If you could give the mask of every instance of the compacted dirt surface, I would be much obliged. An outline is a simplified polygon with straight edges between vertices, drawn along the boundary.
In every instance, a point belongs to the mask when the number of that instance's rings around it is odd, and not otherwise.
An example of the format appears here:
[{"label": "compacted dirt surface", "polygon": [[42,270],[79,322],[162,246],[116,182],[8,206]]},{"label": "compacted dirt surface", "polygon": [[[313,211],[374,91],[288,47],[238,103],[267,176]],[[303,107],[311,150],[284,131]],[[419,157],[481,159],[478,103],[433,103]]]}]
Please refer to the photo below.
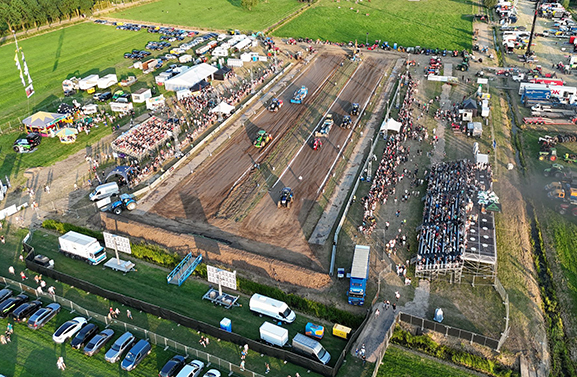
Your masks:
[{"label": "compacted dirt surface", "polygon": [[[264,197],[238,222],[217,215],[222,205],[233,188],[241,185],[255,171],[254,166],[276,147],[275,143],[299,120],[324,86],[334,84],[330,78],[340,67],[345,55],[324,54],[312,61],[279,96],[285,105],[277,112],[262,111],[245,124],[243,132],[237,132],[215,155],[210,157],[188,178],[183,181],[152,207],[148,214],[156,218],[155,224],[165,223],[169,229],[197,233],[209,238],[226,239],[239,248],[319,271],[326,270],[327,258],[319,255],[319,251],[309,245],[302,230],[302,225],[313,208],[337,160],[342,157],[343,146],[354,136],[351,129],[340,127],[342,117],[349,113],[352,102],[358,102],[363,108],[394,60],[381,60],[371,59],[361,62],[351,78],[345,85],[329,111],[335,119],[335,123],[328,137],[323,137],[323,148],[314,151],[311,145],[312,137],[300,148],[284,172],[278,171],[279,179]],[[277,203],[281,191],[286,185],[294,189],[295,200],[291,209],[277,209]],[[273,140],[265,148],[257,149],[252,145],[257,133],[261,128],[273,135]],[[303,104],[290,104],[293,93],[304,84],[308,89],[308,95]],[[359,117],[353,117],[353,125]]]}]

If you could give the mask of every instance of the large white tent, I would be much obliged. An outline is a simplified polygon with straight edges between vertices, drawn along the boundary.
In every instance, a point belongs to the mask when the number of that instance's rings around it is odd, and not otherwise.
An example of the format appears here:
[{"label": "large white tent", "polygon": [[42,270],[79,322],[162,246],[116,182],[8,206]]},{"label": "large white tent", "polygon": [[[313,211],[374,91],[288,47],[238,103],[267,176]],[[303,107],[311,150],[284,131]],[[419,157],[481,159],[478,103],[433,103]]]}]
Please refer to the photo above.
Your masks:
[{"label": "large white tent", "polygon": [[380,132],[392,131],[399,132],[403,123],[396,121],[392,118],[388,118],[390,119],[383,121],[382,126],[381,124]]},{"label": "large white tent", "polygon": [[188,70],[177,75],[165,81],[164,85],[166,90],[173,91],[177,91],[185,89],[190,89],[195,85],[213,75],[218,70],[217,68],[205,63],[201,63],[203,64],[196,65],[192,67]]}]

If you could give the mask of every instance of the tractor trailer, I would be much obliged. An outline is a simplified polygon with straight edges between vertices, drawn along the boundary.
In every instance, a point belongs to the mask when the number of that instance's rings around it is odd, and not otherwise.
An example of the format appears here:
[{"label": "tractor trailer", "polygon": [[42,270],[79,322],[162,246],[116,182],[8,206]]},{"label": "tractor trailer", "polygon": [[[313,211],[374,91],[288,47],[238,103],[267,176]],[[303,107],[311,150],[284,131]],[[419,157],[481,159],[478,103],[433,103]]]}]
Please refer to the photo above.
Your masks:
[{"label": "tractor trailer", "polygon": [[370,246],[356,245],[355,247],[351,271],[350,278],[350,285],[348,293],[348,303],[352,305],[363,305],[366,293],[366,285],[369,274]]},{"label": "tractor trailer", "polygon": [[59,237],[59,248],[60,252],[69,257],[82,260],[92,265],[96,265],[106,259],[106,254],[105,250],[96,239],[70,230],[69,232]]}]

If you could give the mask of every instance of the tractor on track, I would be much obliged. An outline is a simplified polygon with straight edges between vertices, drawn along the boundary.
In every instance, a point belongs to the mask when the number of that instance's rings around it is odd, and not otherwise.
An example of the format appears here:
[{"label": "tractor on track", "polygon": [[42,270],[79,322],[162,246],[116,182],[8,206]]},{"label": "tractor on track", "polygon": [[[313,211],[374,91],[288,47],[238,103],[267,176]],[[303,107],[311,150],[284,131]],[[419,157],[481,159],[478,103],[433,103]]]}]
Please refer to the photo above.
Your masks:
[{"label": "tractor on track", "polygon": [[318,150],[322,148],[322,142],[321,138],[315,137],[312,143],[312,146],[313,150]]},{"label": "tractor on track", "polygon": [[257,137],[254,142],[253,145],[257,148],[263,148],[272,140],[272,136],[264,130],[259,130],[257,133]]},{"label": "tractor on track", "polygon": [[351,116],[347,115],[345,115],[342,120],[341,125],[342,128],[351,128],[352,122]]},{"label": "tractor on track", "polygon": [[292,189],[289,187],[285,187],[281,192],[280,198],[277,204],[278,208],[285,208],[290,209],[291,205],[294,200],[294,195]]},{"label": "tractor on track", "polygon": [[350,111],[350,115],[353,116],[358,116],[360,112],[360,105],[357,103],[353,103]]},{"label": "tractor on track", "polygon": [[268,108],[268,110],[272,112],[276,112],[281,109],[283,105],[283,101],[277,98],[273,98]]},{"label": "tractor on track", "polygon": [[300,104],[303,102],[306,97],[308,93],[308,89],[304,86],[301,87],[301,88],[296,91],[295,92],[292,99],[291,98],[291,103]]}]

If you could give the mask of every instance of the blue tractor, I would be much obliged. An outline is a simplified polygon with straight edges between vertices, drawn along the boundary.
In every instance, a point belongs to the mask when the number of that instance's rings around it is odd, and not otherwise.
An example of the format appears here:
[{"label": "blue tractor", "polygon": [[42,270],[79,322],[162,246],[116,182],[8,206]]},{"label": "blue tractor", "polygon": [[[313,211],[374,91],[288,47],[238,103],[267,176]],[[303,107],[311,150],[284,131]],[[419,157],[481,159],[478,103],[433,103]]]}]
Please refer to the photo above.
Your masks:
[{"label": "blue tractor", "polygon": [[122,194],[116,197],[112,197],[111,203],[101,208],[102,211],[108,211],[112,212],[117,215],[120,215],[124,209],[131,211],[135,209],[137,204],[134,195],[130,194]]}]

